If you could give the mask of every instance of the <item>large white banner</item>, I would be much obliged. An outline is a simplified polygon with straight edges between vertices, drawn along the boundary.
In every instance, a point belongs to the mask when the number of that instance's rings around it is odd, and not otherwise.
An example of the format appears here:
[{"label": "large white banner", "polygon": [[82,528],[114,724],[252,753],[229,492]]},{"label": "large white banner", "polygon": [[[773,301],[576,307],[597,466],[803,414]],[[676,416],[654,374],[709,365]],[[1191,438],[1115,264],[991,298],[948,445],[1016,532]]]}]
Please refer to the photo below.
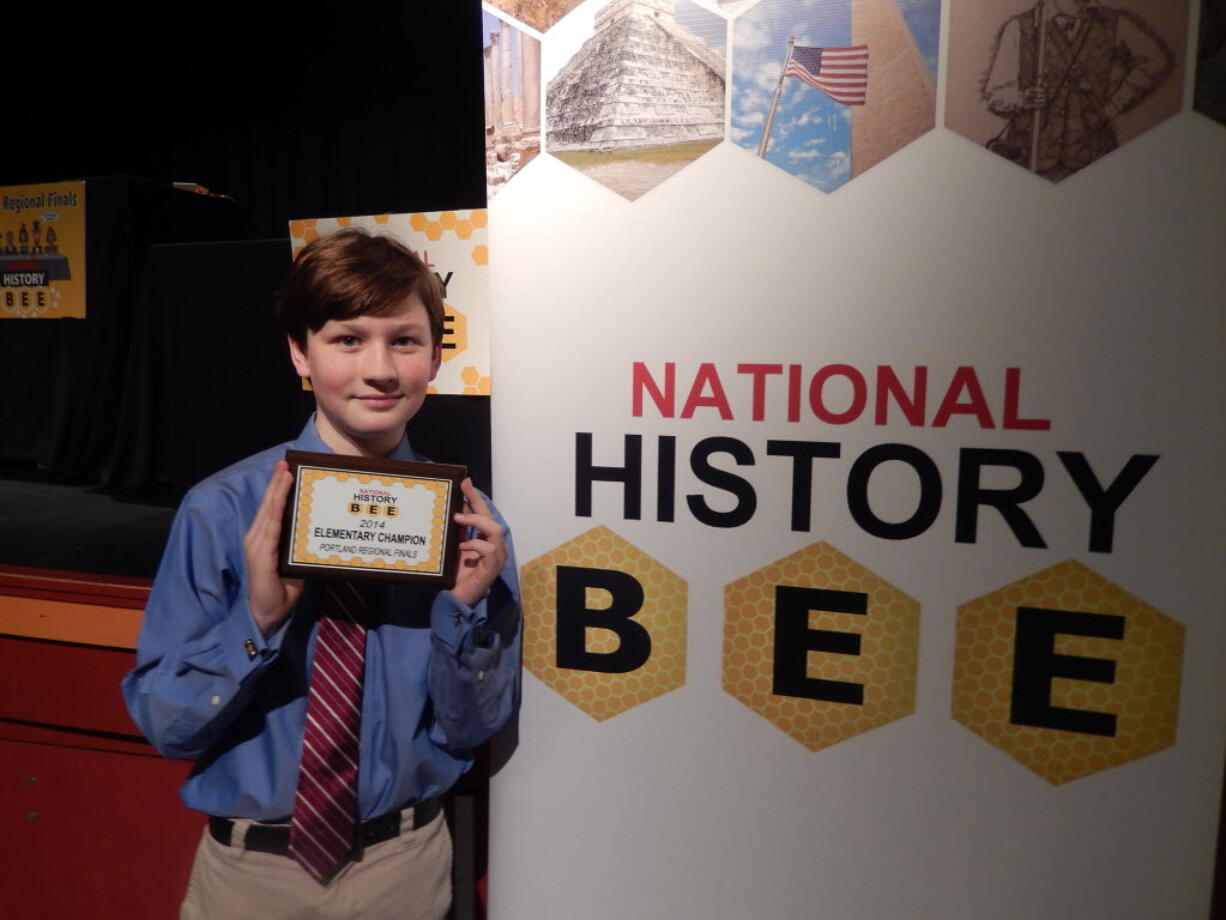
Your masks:
[{"label": "large white banner", "polygon": [[[1185,110],[1127,138],[1077,110],[1096,146],[1081,162],[1044,134],[1032,161],[1013,161],[945,124],[946,59],[916,3],[841,4],[878,18],[774,34],[749,3],[712,4],[705,13],[727,20],[725,134],[709,144],[706,108],[711,21],[665,0],[587,4],[531,26],[541,40],[545,148],[503,184],[490,208],[497,397],[493,409],[496,496],[512,525],[525,589],[525,689],[517,753],[493,780],[490,899],[495,920],[555,918],[1207,918],[1226,726],[1222,421],[1226,218],[1226,128]],[[551,116],[551,90],[582,83],[597,52],[614,84],[622,41],[643,61],[692,74],[688,137],[624,138],[651,121],[632,102]],[[820,74],[822,64],[797,49],[868,48],[867,103],[832,134],[806,133],[804,92],[821,93],[788,63]],[[893,74],[935,71],[932,85],[901,96],[914,140],[873,127],[874,62],[889,58]],[[994,65],[1009,21],[1035,6],[1020,3],[975,32],[981,79]],[[1092,49],[1110,16],[1080,23],[1039,22],[1052,47],[1072,54],[1080,27]],[[764,157],[753,144],[755,78],[766,101],[782,85]],[[781,41],[775,63],[742,80],[738,50]],[[1163,22],[1151,31],[1181,59],[1189,37]],[[968,6],[940,11],[941,41]],[[836,3],[780,3],[775,18]],[[825,143],[850,150],[809,169]],[[1178,60],[1153,83],[1185,78]]]}]

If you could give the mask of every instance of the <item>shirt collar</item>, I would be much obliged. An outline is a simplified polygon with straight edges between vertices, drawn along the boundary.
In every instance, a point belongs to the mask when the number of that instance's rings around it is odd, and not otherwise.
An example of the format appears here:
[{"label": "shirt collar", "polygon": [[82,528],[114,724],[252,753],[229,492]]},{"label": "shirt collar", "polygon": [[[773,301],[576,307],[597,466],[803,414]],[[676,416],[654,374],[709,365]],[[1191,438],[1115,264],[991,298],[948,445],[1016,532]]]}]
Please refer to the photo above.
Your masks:
[{"label": "shirt collar", "polygon": [[[336,453],[333,449],[325,443],[319,433],[315,422],[317,416],[313,412],[305,425],[299,437],[293,444],[293,449],[305,451],[325,453]],[[411,461],[416,457],[410,446],[406,433],[387,459],[401,461]]]}]

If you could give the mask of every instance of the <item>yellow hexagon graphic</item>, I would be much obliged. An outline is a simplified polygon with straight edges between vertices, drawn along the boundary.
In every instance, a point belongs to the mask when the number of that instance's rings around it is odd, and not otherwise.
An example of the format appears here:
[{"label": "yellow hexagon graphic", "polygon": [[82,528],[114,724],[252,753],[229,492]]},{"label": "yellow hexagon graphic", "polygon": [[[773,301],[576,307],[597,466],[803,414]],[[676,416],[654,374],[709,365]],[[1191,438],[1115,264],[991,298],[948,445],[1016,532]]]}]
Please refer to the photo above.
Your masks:
[{"label": "yellow hexagon graphic", "polygon": [[486,245],[482,244],[478,244],[472,248],[471,256],[475,264],[480,265],[486,265],[488,262],[488,250]]},{"label": "yellow hexagon graphic", "polygon": [[467,328],[467,320],[465,315],[454,308],[451,304],[444,302],[444,330],[441,348],[441,362],[445,363],[463,354],[468,347]]},{"label": "yellow hexagon graphic", "polygon": [[920,604],[826,542],[814,543],[725,586],[723,689],[812,751],[823,749],[914,712]]},{"label": "yellow hexagon graphic", "polygon": [[1185,627],[1075,560],[1067,560],[958,607],[952,709],[954,719],[1053,784],[1065,783],[1148,755],[1173,745],[1176,733]]},{"label": "yellow hexagon graphic", "polygon": [[429,220],[425,214],[420,212],[409,215],[409,221],[410,227],[417,232],[423,232],[427,227]]},{"label": "yellow hexagon graphic", "polygon": [[459,239],[466,240],[470,238],[474,228],[471,220],[461,220],[456,223],[454,231],[456,235]]},{"label": "yellow hexagon graphic", "polygon": [[470,219],[474,227],[483,228],[487,226],[487,211],[484,209],[474,209],[470,215]]},{"label": "yellow hexagon graphic", "polygon": [[443,229],[453,229],[456,225],[458,221],[457,215],[452,211],[445,211],[441,213],[438,222]]},{"label": "yellow hexagon graphic", "polygon": [[487,376],[482,376],[479,369],[474,366],[465,366],[461,372],[461,380],[464,384],[463,395],[490,395],[491,389],[491,379]]},{"label": "yellow hexagon graphic", "polygon": [[598,722],[680,687],[685,683],[687,586],[684,580],[606,527],[597,526],[523,566],[520,573],[524,621],[524,666],[535,676]]}]

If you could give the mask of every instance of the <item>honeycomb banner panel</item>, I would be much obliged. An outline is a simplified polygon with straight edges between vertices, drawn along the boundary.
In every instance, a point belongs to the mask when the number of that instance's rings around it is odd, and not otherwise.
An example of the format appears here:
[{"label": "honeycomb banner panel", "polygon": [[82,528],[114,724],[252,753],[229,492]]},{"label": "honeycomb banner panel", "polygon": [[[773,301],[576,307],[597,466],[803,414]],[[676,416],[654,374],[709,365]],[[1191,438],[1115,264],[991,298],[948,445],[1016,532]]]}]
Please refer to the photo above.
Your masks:
[{"label": "honeycomb banner panel", "polygon": [[[526,648],[518,749],[492,779],[490,910],[509,920],[664,916],[982,920],[1209,916],[1226,734],[1226,629],[1221,559],[1226,557],[1226,442],[1221,437],[1226,284],[1219,241],[1226,239],[1226,130],[1192,106],[1187,0],[583,0],[541,27],[511,15],[513,27],[540,38],[542,149],[489,202],[497,393],[491,404],[495,497],[512,525],[522,572]],[[1031,169],[988,147],[1020,144],[984,86],[1009,96],[1008,55],[1031,61],[1022,19],[1043,7],[1046,68],[1081,41],[1086,71],[1044,77],[1049,130],[1094,156]],[[670,111],[711,145],[660,180],[615,187],[601,138],[624,139]],[[708,55],[669,29],[681,25],[727,63],[722,122],[694,89]],[[1119,112],[1094,121],[1103,59]],[[1095,147],[1110,125],[1116,148]]]}]

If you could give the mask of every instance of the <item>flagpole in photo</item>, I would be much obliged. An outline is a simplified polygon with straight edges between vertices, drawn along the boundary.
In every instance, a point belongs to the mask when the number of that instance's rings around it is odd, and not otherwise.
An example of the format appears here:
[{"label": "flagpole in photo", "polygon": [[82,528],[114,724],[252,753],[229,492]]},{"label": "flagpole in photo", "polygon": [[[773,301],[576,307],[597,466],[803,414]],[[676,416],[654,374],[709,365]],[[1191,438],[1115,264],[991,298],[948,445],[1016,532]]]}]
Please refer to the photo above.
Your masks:
[{"label": "flagpole in photo", "polygon": [[[1037,58],[1035,68],[1035,86],[1042,86],[1043,78],[1043,62],[1045,51],[1045,29],[1044,4],[1041,0],[1036,4],[1037,32]],[[1033,114],[1031,151],[1030,152],[1030,171],[1037,173],[1039,166],[1039,156],[1040,136],[1042,121],[1042,106],[1035,108]]]},{"label": "flagpole in photo", "polygon": [[762,136],[757,153],[760,158],[765,157],[774,120],[779,100],[792,56],[795,41],[794,36],[790,36],[788,42],[788,50],[781,68],[779,81],[775,90],[764,126]]},{"label": "flagpole in photo", "polygon": [[867,96],[869,51],[867,45],[834,47],[796,46],[794,37],[789,37],[788,48],[778,84],[767,116],[758,150],[758,157],[765,157],[784,81],[789,77],[795,77],[808,85],[821,91],[836,103],[849,106],[865,105]]}]

